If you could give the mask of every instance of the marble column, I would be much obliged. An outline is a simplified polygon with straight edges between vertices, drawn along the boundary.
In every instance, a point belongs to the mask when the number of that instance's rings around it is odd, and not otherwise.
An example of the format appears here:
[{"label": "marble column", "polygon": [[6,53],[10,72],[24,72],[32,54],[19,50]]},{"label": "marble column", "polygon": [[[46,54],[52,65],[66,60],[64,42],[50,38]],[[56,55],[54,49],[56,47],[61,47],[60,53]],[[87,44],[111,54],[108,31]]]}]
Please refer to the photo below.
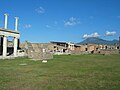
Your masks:
[{"label": "marble column", "polygon": [[7,37],[5,35],[3,38],[3,57],[6,57],[7,55]]},{"label": "marble column", "polygon": [[5,16],[4,28],[7,29],[8,21],[8,14],[4,14]]},{"label": "marble column", "polygon": [[18,40],[15,36],[14,39],[14,57],[18,56],[17,55],[17,48]]},{"label": "marble column", "polygon": [[20,18],[16,17],[15,18],[15,31],[18,31],[18,19]]}]

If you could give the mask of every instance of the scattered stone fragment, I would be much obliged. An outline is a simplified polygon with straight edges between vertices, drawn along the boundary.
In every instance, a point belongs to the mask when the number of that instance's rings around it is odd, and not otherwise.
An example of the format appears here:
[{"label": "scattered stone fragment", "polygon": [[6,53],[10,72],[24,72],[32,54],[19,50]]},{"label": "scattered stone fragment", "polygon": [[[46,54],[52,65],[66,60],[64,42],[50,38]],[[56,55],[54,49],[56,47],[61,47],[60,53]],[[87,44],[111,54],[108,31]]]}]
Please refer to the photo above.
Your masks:
[{"label": "scattered stone fragment", "polygon": [[24,63],[23,63],[18,65],[25,66],[28,64]]},{"label": "scattered stone fragment", "polygon": [[42,60],[42,63],[47,63],[47,60]]}]

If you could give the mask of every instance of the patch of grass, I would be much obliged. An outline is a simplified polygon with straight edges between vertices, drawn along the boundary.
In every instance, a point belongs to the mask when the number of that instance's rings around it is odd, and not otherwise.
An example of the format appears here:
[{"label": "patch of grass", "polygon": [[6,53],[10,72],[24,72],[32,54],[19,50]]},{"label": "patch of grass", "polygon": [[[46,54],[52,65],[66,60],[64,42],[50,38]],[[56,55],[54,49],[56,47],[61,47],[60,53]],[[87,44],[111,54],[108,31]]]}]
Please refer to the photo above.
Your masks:
[{"label": "patch of grass", "polygon": [[[18,58],[14,60],[0,60],[0,90],[119,90],[120,88],[120,55],[62,55],[58,56],[54,56],[54,60],[50,60],[46,63],[42,63],[41,61],[33,61],[26,58]],[[24,65],[19,65],[22,64]]]}]

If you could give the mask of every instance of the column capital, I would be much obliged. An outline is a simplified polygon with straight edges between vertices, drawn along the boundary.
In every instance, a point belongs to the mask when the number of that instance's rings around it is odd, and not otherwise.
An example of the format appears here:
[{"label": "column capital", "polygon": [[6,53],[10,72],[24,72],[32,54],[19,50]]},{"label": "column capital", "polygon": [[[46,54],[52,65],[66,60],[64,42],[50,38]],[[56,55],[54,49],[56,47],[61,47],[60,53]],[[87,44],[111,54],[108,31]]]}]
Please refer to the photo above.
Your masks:
[{"label": "column capital", "polygon": [[20,18],[16,16],[15,19],[19,19]]},{"label": "column capital", "polygon": [[14,37],[14,38],[19,39],[18,37]]},{"label": "column capital", "polygon": [[3,37],[7,37],[7,35],[3,35]]},{"label": "column capital", "polygon": [[3,15],[7,16],[10,14],[6,13]]}]

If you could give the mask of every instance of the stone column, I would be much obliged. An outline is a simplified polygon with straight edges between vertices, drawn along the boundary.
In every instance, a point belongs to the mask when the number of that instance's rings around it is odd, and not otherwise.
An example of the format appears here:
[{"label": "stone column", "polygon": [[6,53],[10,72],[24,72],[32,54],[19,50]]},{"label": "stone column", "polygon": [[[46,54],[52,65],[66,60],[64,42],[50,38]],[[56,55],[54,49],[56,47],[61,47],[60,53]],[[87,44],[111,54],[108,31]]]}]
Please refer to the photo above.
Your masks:
[{"label": "stone column", "polygon": [[68,44],[68,48],[70,49],[70,44]]},{"label": "stone column", "polygon": [[66,48],[66,43],[65,45],[65,50]]},{"label": "stone column", "polygon": [[7,29],[8,21],[8,14],[4,14],[5,16],[4,28]]},{"label": "stone column", "polygon": [[73,48],[74,51],[74,45],[72,46]]},{"label": "stone column", "polygon": [[72,50],[72,45],[70,45],[70,50]]},{"label": "stone column", "polygon": [[73,50],[73,45],[71,43],[71,50]]},{"label": "stone column", "polygon": [[7,37],[5,35],[3,38],[3,57],[6,57],[7,55]]},{"label": "stone column", "polygon": [[18,31],[18,19],[20,18],[16,17],[15,18],[15,31]]},{"label": "stone column", "polygon": [[14,57],[18,56],[17,55],[17,46],[18,40],[15,36],[14,39]]}]

